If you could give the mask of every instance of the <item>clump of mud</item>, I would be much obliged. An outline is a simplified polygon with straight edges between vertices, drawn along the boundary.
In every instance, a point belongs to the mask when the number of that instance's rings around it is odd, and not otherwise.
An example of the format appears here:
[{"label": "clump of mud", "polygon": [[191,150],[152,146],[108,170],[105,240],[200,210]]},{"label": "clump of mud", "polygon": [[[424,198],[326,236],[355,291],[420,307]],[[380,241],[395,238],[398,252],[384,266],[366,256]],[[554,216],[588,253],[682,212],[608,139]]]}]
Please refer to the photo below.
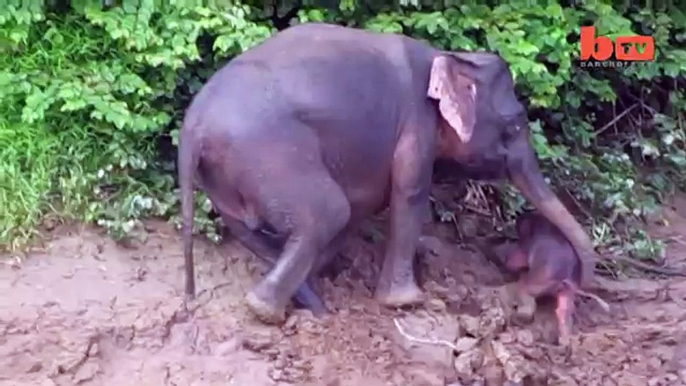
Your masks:
[{"label": "clump of mud", "polygon": [[[396,320],[400,343],[408,350],[416,350],[415,356],[426,358],[444,358],[444,365],[452,367],[443,371],[445,379],[450,379],[455,384],[471,385],[532,384],[544,384],[550,376],[548,357],[549,353],[538,344],[541,339],[541,331],[509,325],[508,315],[511,311],[501,301],[496,290],[486,290],[470,293],[480,306],[477,310],[472,305],[469,312],[457,314],[444,314],[432,312],[415,312]],[[446,300],[438,298],[431,301],[433,305]]]}]

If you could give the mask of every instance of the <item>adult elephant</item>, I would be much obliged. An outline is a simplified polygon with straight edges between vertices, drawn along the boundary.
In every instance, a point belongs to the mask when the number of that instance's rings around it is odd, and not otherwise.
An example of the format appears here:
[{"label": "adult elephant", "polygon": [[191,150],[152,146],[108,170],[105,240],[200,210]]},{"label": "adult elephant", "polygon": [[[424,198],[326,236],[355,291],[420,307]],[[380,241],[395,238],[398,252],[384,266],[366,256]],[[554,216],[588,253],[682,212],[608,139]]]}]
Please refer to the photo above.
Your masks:
[{"label": "adult elephant", "polygon": [[[557,225],[584,257],[593,249],[589,238],[544,181],[529,136],[526,111],[515,95],[513,80],[507,64],[495,53],[443,52],[423,42],[402,35],[377,33],[320,23],[310,23],[288,28],[240,55],[214,74],[188,107],[180,135],[179,172],[182,199],[184,252],[187,270],[186,292],[191,298],[195,291],[192,255],[193,193],[194,185],[205,191],[229,227],[252,249],[270,252],[274,267],[245,297],[251,310],[266,323],[282,322],[289,299],[324,265],[337,248],[345,231],[365,218],[390,206],[390,235],[375,295],[380,304],[396,306],[421,302],[423,295],[414,278],[413,259],[418,242],[422,212],[428,204],[433,162],[438,158],[450,158],[478,174],[507,178],[551,221]],[[275,254],[254,232],[268,227],[284,239],[283,248]]]}]

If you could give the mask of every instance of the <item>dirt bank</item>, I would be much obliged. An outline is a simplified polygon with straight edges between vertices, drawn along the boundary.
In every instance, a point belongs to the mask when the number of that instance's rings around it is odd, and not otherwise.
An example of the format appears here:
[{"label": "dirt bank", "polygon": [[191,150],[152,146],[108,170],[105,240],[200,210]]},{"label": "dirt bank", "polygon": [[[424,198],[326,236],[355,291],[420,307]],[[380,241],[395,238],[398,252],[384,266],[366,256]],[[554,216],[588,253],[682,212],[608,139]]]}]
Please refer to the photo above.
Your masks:
[{"label": "dirt bank", "polygon": [[[683,278],[644,279],[628,278],[604,282],[600,295],[611,303],[612,312],[604,315],[592,301],[580,304],[577,333],[569,349],[556,345],[552,305],[543,304],[532,322],[507,320],[496,293],[503,280],[500,271],[479,255],[444,241],[436,253],[420,259],[421,284],[431,295],[424,307],[406,311],[380,309],[370,297],[384,245],[351,236],[336,274],[320,279],[319,287],[334,314],[317,320],[306,311],[295,311],[283,327],[267,327],[252,319],[241,300],[259,273],[253,257],[233,240],[218,248],[205,242],[196,243],[197,276],[200,295],[191,313],[182,312],[182,250],[179,236],[169,225],[152,222],[148,241],[134,248],[121,248],[91,228],[60,230],[46,248],[21,261],[6,259],[0,270],[0,385],[249,385],[395,385],[573,385],[686,385],[686,285]],[[670,227],[656,228],[655,232],[686,238],[686,214],[683,209],[666,209]],[[412,336],[456,342],[460,352],[454,356],[446,346],[411,343],[397,331],[394,319]],[[673,242],[668,249],[669,265],[685,268],[686,246]]]}]

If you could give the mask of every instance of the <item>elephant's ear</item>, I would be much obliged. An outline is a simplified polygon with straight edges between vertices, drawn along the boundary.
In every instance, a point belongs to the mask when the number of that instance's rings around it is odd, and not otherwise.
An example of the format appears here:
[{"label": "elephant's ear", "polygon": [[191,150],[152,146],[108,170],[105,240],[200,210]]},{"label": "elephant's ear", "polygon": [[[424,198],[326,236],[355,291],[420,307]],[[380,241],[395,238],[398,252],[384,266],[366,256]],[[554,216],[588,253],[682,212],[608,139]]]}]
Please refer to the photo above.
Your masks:
[{"label": "elephant's ear", "polygon": [[447,55],[441,55],[434,58],[431,70],[427,96],[439,101],[439,110],[442,116],[456,132],[462,142],[469,142],[474,130],[476,118],[476,85],[475,81],[463,73],[459,71],[460,62],[455,58]]}]

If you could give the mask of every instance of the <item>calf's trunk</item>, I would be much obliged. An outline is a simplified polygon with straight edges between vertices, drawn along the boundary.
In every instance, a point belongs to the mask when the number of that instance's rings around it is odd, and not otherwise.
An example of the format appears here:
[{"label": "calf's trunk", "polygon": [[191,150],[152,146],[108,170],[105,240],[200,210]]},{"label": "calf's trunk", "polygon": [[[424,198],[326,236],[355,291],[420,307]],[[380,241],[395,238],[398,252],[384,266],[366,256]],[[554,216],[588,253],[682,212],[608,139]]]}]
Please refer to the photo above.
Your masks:
[{"label": "calf's trunk", "polygon": [[593,282],[593,276],[597,257],[594,251],[592,242],[580,223],[576,220],[552,191],[546,182],[540,170],[536,156],[532,148],[528,145],[526,150],[519,149],[517,158],[508,162],[508,170],[510,179],[528,201],[536,207],[541,214],[558,227],[571,243],[582,261],[583,267],[581,287],[589,287]]}]

